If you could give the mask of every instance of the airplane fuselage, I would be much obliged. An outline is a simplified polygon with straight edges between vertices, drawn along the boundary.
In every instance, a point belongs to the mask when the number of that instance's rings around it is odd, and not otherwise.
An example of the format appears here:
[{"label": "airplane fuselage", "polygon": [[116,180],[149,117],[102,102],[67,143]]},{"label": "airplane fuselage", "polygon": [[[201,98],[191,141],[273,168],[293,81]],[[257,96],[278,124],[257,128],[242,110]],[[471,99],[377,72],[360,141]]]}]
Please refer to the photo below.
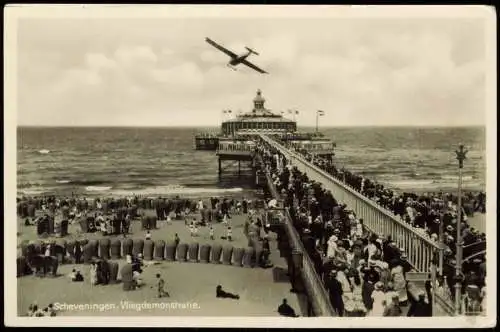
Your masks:
[{"label": "airplane fuselage", "polygon": [[241,55],[237,57],[231,59],[229,63],[231,66],[235,66],[239,64],[248,57],[251,53],[250,50],[248,53]]}]

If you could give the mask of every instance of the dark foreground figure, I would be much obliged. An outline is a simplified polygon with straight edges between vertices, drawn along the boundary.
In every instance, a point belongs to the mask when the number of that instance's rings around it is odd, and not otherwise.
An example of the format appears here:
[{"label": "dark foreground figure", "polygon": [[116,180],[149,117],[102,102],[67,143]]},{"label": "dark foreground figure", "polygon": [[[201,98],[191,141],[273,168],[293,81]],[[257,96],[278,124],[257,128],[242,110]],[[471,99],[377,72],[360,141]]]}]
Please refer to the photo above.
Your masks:
[{"label": "dark foreground figure", "polygon": [[419,296],[418,300],[412,303],[409,310],[407,314],[408,317],[432,317],[432,309],[430,305],[431,304],[426,303],[424,294],[419,294]]},{"label": "dark foreground figure", "polygon": [[282,304],[278,307],[278,312],[281,316],[290,317],[299,317],[295,312],[293,308],[287,303],[287,299],[283,299],[283,300]]},{"label": "dark foreground figure", "polygon": [[238,299],[240,298],[239,295],[230,293],[223,290],[221,285],[218,285],[216,288],[216,297],[219,298],[225,298]]}]

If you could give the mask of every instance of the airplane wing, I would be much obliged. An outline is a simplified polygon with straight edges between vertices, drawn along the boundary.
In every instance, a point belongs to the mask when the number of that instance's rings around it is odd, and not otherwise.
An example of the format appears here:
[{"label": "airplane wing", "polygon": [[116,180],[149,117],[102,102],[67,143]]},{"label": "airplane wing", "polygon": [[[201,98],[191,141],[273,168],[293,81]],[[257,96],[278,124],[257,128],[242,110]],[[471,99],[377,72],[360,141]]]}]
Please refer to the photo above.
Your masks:
[{"label": "airplane wing", "polygon": [[214,47],[226,54],[232,58],[238,57],[237,56],[236,54],[232,52],[208,38],[206,38],[205,41]]},{"label": "airplane wing", "polygon": [[246,60],[241,61],[242,64],[244,64],[249,67],[255,70],[260,73],[264,74],[268,74],[269,73],[265,71],[248,61]]}]

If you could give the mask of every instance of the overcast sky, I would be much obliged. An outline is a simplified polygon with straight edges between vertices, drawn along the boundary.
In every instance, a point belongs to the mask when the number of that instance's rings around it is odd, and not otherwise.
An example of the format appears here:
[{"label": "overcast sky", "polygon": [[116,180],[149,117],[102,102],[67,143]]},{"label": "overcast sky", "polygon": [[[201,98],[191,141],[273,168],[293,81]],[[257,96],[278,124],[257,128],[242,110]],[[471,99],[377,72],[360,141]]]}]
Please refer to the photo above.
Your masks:
[{"label": "overcast sky", "polygon": [[[255,91],[260,88],[267,101],[266,106],[276,112],[293,108],[299,110],[298,125],[315,125],[315,110],[322,109],[327,115],[320,120],[323,126],[368,125],[485,125],[485,36],[484,21],[477,19],[397,19],[342,18],[328,19],[301,18],[297,11],[296,18],[227,18],[49,19],[21,19],[18,26],[18,125],[94,125],[133,126],[218,125],[222,118],[221,109],[250,111]],[[233,71],[226,67],[228,57],[204,42],[207,36],[240,54],[247,45],[259,52],[261,56],[252,56],[250,60],[271,74],[263,75],[246,68]]]}]

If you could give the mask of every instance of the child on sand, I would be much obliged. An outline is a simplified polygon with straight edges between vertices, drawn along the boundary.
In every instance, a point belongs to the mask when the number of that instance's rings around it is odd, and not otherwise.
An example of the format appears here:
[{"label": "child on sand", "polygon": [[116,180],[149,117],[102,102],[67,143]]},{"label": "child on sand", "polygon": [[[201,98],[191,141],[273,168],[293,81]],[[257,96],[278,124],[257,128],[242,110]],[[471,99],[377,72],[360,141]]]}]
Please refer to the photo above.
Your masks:
[{"label": "child on sand", "polygon": [[169,293],[164,290],[165,282],[161,277],[160,273],[156,274],[157,281],[158,293],[158,297],[160,298],[164,296],[170,297]]},{"label": "child on sand", "polygon": [[141,273],[138,271],[133,271],[133,280],[135,281],[135,285],[139,288],[143,285],[143,281],[141,277]]},{"label": "child on sand", "polygon": [[189,225],[190,234],[192,238],[194,235],[195,230],[194,229],[195,227],[194,222],[190,222],[192,223]]},{"label": "child on sand", "polygon": [[73,282],[76,277],[76,269],[72,269],[72,271],[69,275],[68,277],[69,277]]},{"label": "child on sand", "polygon": [[209,228],[209,235],[211,240],[214,240],[214,229],[212,225],[210,225]]},{"label": "child on sand", "polygon": [[227,231],[227,237],[228,241],[232,241],[232,231],[231,226],[228,226]]}]

